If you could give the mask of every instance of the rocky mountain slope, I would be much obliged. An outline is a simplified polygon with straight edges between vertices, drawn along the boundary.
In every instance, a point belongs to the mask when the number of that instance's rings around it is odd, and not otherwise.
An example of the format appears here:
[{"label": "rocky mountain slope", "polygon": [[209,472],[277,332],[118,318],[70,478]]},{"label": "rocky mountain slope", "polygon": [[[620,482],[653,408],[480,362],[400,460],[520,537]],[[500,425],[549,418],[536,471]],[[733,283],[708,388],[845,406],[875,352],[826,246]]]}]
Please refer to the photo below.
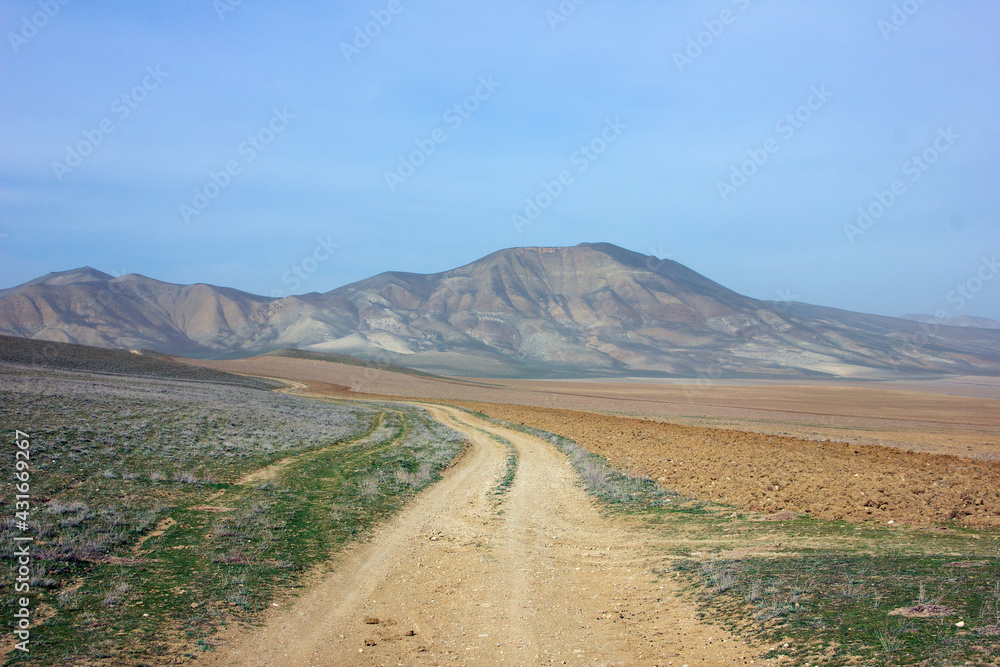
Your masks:
[{"label": "rocky mountain slope", "polygon": [[0,292],[0,334],[119,348],[145,348],[197,357],[237,357],[289,347],[350,354],[438,372],[477,375],[591,375],[666,374],[693,377],[839,375],[867,378],[909,372],[1000,374],[1000,331],[942,326],[928,336],[923,323],[801,304],[762,301],[742,296],[673,261],[642,255],[606,243],[558,248],[517,248],[499,251],[463,267],[431,275],[389,272],[330,291],[275,299],[208,285],[175,285],[132,274],[116,278],[89,268],[51,274]]}]

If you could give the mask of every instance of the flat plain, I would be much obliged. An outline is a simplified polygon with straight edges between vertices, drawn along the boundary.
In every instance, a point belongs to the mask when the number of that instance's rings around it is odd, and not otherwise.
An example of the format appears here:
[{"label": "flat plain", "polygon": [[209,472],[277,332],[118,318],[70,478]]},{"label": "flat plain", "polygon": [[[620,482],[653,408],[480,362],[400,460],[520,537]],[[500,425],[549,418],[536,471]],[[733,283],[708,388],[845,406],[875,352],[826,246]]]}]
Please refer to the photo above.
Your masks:
[{"label": "flat plain", "polygon": [[[756,658],[786,664],[1000,664],[994,638],[1000,631],[1000,385],[995,378],[969,377],[883,382],[801,382],[697,380],[665,382],[544,381],[423,377],[317,360],[267,356],[235,361],[192,363],[260,377],[293,378],[306,386],[299,393],[312,397],[422,399],[462,408],[509,429],[519,429],[555,443],[567,442],[603,462],[595,471],[588,462],[577,469],[586,486],[636,541],[659,552],[646,570],[659,572],[674,596],[679,582],[706,625],[722,625],[739,641],[747,642]],[[645,486],[677,496],[673,505],[627,497],[614,480],[629,488]],[[688,651],[674,655],[689,663],[703,653]]]},{"label": "flat plain", "polygon": [[[31,576],[39,607],[35,664],[111,665],[182,664],[390,665],[399,664],[761,665],[876,664],[1000,664],[1000,475],[997,383],[980,377],[903,383],[650,382],[538,381],[434,377],[314,359],[268,356],[236,361],[180,361],[257,378],[153,370],[162,377],[123,376],[125,356],[110,371],[2,366],[5,428],[28,423],[34,433],[38,507],[31,528],[40,538]],[[26,662],[5,643],[6,663]]]}]

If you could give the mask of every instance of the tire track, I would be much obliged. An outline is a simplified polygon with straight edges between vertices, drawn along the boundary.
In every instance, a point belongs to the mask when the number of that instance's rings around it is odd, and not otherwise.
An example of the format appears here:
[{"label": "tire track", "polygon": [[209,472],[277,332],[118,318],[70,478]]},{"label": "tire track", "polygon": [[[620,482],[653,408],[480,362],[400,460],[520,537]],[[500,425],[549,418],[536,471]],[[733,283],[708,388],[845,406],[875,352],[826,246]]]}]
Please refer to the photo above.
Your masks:
[{"label": "tire track", "polygon": [[[697,622],[692,608],[671,589],[672,583],[654,577],[646,564],[653,552],[647,535],[631,531],[625,523],[607,519],[577,483],[576,474],[568,460],[548,442],[491,423],[449,407],[419,404],[438,420],[468,436],[471,445],[454,467],[365,543],[357,545],[338,558],[331,573],[322,576],[287,608],[272,611],[262,629],[233,637],[206,665],[424,665],[439,664],[504,665],[566,664],[645,665],[749,665],[750,648],[721,629]],[[506,471],[507,449],[488,434],[505,437],[518,452],[518,469],[497,513],[495,487]]]}]

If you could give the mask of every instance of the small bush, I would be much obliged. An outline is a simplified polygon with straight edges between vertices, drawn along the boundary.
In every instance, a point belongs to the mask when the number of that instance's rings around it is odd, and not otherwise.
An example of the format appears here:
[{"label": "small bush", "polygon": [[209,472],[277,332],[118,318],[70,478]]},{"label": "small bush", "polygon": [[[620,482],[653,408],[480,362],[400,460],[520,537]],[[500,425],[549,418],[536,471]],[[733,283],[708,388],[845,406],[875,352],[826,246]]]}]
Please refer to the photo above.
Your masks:
[{"label": "small bush", "polygon": [[121,604],[132,590],[130,585],[123,582],[115,584],[115,585],[105,593],[102,602],[105,606],[115,606]]}]

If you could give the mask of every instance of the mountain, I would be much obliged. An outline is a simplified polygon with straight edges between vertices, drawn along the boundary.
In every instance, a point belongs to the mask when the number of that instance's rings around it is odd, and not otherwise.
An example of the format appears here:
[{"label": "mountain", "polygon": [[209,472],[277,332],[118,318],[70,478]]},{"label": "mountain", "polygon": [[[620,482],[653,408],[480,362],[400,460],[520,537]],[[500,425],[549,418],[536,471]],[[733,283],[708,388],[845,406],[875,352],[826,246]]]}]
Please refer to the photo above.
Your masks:
[{"label": "mountain", "polygon": [[431,275],[388,272],[327,292],[273,299],[210,285],[173,285],[133,274],[115,278],[89,268],[49,275],[0,292],[0,334],[122,348],[150,348],[173,354],[222,358],[293,348],[353,355],[435,372],[488,376],[535,375],[672,375],[697,378],[823,376],[881,377],[895,373],[1000,374],[1000,331],[942,326],[927,335],[927,324],[803,304],[762,301],[741,295],[675,262],[639,254],[605,243],[556,248],[516,248],[499,251],[457,269]]},{"label": "mountain", "polygon": [[988,329],[1000,329],[1000,321],[988,318],[964,315],[950,318],[936,318],[935,316],[927,314],[908,314],[900,317],[904,319],[922,323],[961,327],[972,327]]},{"label": "mountain", "polygon": [[111,348],[153,348],[164,352],[205,354],[217,350],[237,349],[260,326],[250,318],[273,300],[232,289],[199,284],[184,286],[161,282],[136,274],[130,274],[116,278],[88,267],[70,271],[51,273],[13,288],[0,290],[0,334]]}]

